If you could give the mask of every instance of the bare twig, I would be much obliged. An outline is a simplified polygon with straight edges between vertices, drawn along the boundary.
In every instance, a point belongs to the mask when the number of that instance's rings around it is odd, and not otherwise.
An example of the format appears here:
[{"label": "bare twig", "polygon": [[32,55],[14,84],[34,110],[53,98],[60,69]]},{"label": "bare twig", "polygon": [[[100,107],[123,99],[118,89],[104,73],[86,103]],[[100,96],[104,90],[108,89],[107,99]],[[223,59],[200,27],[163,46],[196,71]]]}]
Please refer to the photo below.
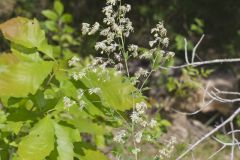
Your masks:
[{"label": "bare twig", "polygon": [[184,39],[185,45],[185,60],[187,64],[189,64],[188,55],[188,51],[187,47],[188,49],[187,45],[188,45],[186,38]]},{"label": "bare twig", "polygon": [[216,132],[222,127],[226,125],[228,123],[232,121],[240,112],[240,106],[232,115],[221,124],[208,133],[206,134],[196,142],[189,148],[176,159],[177,160],[179,160],[186,156],[186,154],[187,154],[191,151],[198,145],[207,138],[214,134]]},{"label": "bare twig", "polygon": [[182,65],[178,66],[163,67],[161,66],[158,68],[163,69],[177,69],[184,68],[190,66],[194,67],[210,64],[223,63],[227,63],[240,62],[240,58],[234,58],[230,59],[218,59],[206,61],[200,62],[196,62]]},{"label": "bare twig", "polygon": [[208,160],[212,158],[216,155],[226,147],[226,145],[223,145],[222,147],[209,157]]},{"label": "bare twig", "polygon": [[[231,160],[234,160],[234,152],[235,146],[236,145],[232,145],[231,150]],[[232,143],[234,144],[235,142],[235,133],[233,132],[232,135]],[[232,131],[234,130],[233,121],[232,122],[231,120],[230,125]]]},{"label": "bare twig", "polygon": [[194,62],[194,58],[195,58],[196,51],[198,47],[202,41],[205,35],[202,35],[200,39],[193,49],[192,54],[192,64]]}]

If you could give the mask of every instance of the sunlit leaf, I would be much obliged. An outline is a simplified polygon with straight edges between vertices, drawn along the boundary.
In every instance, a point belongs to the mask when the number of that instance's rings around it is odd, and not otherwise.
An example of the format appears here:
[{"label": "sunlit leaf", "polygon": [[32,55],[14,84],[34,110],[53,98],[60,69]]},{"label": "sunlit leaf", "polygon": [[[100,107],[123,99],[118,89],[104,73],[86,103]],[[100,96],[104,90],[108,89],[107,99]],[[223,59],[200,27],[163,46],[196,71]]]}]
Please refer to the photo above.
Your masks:
[{"label": "sunlit leaf", "polygon": [[54,148],[54,127],[52,123],[52,120],[48,117],[45,118],[41,120],[35,125],[27,136],[23,138],[19,144],[17,153],[19,157],[20,160],[42,160],[47,157]]},{"label": "sunlit leaf", "polygon": [[91,150],[87,149],[84,149],[84,156],[81,156],[82,160],[96,160],[96,156],[98,160],[108,160],[108,159],[104,154],[99,151]]},{"label": "sunlit leaf", "polygon": [[49,19],[55,21],[57,20],[58,16],[56,13],[50,10],[45,10],[41,12],[43,13],[42,14]]},{"label": "sunlit leaf", "polygon": [[67,127],[62,126],[56,123],[54,125],[55,129],[55,133],[57,138],[57,144],[58,156],[58,160],[73,160],[74,156],[74,150],[73,152],[74,145],[73,147],[73,142],[77,142],[80,141],[80,135],[77,130],[72,129]]},{"label": "sunlit leaf", "polygon": [[[1,24],[0,25],[0,29],[2,32],[5,38],[14,43],[25,47],[28,48],[37,48],[42,50],[44,51],[46,51],[42,49],[43,44],[45,44],[44,47],[46,47],[46,39],[44,31],[40,28],[40,26],[39,22],[35,19],[31,20],[26,18],[20,17],[16,17],[18,18],[13,18]],[[50,57],[52,57],[52,52],[43,52]]]},{"label": "sunlit leaf", "polygon": [[[44,80],[52,70],[53,64],[53,62],[46,61],[42,61],[37,63],[31,62],[26,62],[20,61],[15,64],[11,64],[10,60],[6,60],[7,55],[1,56],[0,57],[0,88],[0,96],[26,97],[29,93],[34,94],[43,82]],[[8,55],[7,59],[12,57],[12,55]],[[10,63],[9,65],[3,65],[7,63]],[[3,56],[5,60],[2,59]]]},{"label": "sunlit leaf", "polygon": [[5,38],[17,44],[19,44],[28,48],[38,47],[45,39],[45,35],[44,31],[40,29],[40,27],[39,23],[36,19],[32,20],[30,20],[26,18],[21,17],[17,17],[9,20],[1,24],[0,25],[0,29],[2,32]]},{"label": "sunlit leaf", "polygon": [[56,0],[54,3],[54,10],[59,14],[57,15],[61,15],[62,14],[64,10],[64,6],[63,5],[60,1]]},{"label": "sunlit leaf", "polygon": [[104,106],[116,109],[122,111],[124,111],[131,108],[138,102],[143,101],[143,97],[142,97],[138,95],[132,95],[138,90],[129,82],[124,80],[123,76],[116,74],[116,71],[109,69],[107,73],[102,73],[104,74],[99,76],[97,73],[100,73],[103,71],[99,70],[95,73],[91,71],[89,72],[88,72],[87,76],[81,80],[88,88],[100,88],[101,91],[98,94],[100,97]]}]

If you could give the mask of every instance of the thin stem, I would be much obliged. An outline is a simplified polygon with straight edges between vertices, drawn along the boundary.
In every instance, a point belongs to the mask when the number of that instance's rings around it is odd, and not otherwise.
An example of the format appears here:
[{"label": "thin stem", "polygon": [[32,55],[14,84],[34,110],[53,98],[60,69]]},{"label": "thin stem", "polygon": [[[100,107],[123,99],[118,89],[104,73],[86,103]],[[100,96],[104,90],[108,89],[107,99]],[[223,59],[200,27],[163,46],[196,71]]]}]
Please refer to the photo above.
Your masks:
[{"label": "thin stem", "polygon": [[[144,81],[139,90],[141,91],[147,81],[151,75],[153,73],[154,69],[152,69]],[[152,68],[154,68],[156,61],[157,57],[158,59],[158,53],[154,59],[154,61],[152,65]]]}]

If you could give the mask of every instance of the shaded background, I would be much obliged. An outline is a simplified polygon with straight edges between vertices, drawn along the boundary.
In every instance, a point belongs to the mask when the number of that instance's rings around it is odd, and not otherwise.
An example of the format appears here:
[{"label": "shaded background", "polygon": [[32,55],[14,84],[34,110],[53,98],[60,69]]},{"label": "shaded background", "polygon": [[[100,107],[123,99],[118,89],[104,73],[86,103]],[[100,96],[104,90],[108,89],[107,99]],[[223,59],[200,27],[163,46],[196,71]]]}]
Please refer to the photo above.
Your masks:
[{"label": "shaded background", "polygon": [[[171,38],[172,49],[180,52],[183,48],[181,45],[182,38],[185,37],[192,42],[197,42],[202,33],[206,34],[206,37],[201,46],[201,57],[237,57],[239,52],[240,28],[240,23],[239,19],[240,15],[240,0],[234,0],[223,1],[215,0],[167,0],[128,0],[126,2],[132,5],[132,11],[129,16],[132,20],[135,28],[135,36],[130,40],[144,46],[149,39],[149,31],[152,26],[160,20],[164,20],[170,36]],[[53,0],[0,0],[0,21],[2,22],[12,17],[19,16],[30,17],[28,18],[36,17],[41,20],[45,19],[41,14],[41,10],[52,8]],[[63,0],[65,11],[71,13],[74,18],[74,27],[80,30],[81,22],[94,22],[102,19],[101,8],[104,6],[105,0]],[[2,49],[5,46],[1,46]],[[177,55],[181,57],[181,54]]]}]

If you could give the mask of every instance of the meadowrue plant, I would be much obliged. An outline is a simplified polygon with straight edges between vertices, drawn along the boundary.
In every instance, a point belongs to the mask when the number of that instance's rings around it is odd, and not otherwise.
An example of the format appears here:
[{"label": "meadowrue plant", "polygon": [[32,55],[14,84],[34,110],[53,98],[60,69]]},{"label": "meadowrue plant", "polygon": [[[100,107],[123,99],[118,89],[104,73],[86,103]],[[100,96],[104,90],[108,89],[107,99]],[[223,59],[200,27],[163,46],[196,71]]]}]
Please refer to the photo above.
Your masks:
[{"label": "meadowrue plant", "polygon": [[[123,150],[130,148],[130,153],[135,160],[140,159],[138,155],[145,150],[141,150],[141,144],[148,142],[154,144],[159,147],[156,140],[160,138],[160,133],[161,123],[153,118],[149,118],[147,111],[149,105],[146,101],[136,102],[135,96],[142,93],[148,80],[154,71],[156,71],[160,65],[165,65],[165,62],[169,62],[174,55],[174,53],[167,50],[169,44],[169,40],[167,36],[167,31],[164,26],[163,22],[159,22],[151,31],[153,38],[149,43],[150,48],[148,49],[140,47],[135,44],[126,44],[127,39],[134,30],[131,20],[126,16],[131,9],[131,5],[127,4],[123,4],[121,0],[106,0],[106,6],[102,8],[102,12],[105,16],[101,26],[99,22],[97,22],[93,25],[86,23],[82,23],[82,35],[92,35],[92,33],[97,33],[97,29],[101,37],[101,41],[97,42],[95,46],[96,51],[103,57],[100,62],[104,67],[109,66],[114,67],[121,74],[126,74],[126,81],[130,81],[133,85],[138,86],[137,92],[132,92],[132,106],[133,110],[128,119],[120,115],[119,117],[123,122],[114,134],[113,141],[122,146]],[[129,73],[129,63],[133,60],[141,60],[143,59],[150,61],[150,67],[145,69],[140,67],[135,73]],[[113,151],[118,159],[125,156],[117,151]],[[155,132],[159,132],[159,134],[152,134]],[[152,159],[157,158],[153,156]],[[130,159],[131,156],[127,158]]]}]

